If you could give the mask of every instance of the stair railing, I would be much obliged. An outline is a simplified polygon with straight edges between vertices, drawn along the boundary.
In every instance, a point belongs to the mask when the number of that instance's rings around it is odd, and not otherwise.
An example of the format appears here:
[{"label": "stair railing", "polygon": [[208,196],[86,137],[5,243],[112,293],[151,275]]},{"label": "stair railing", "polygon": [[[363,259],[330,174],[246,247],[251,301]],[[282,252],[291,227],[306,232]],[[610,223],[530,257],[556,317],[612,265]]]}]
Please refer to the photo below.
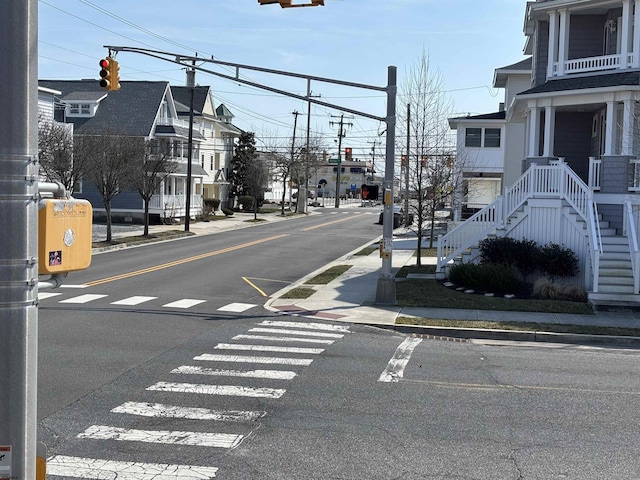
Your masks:
[{"label": "stair railing", "polygon": [[504,196],[499,197],[492,203],[475,214],[463,223],[438,239],[438,246],[436,271],[440,272],[443,267],[458,255],[484,238],[490,233],[506,225],[507,219],[519,209],[532,197],[560,197],[566,200],[570,205],[589,226],[588,233],[594,271],[594,281],[597,286],[597,268],[601,251],[601,243],[597,223],[593,215],[594,204],[592,191],[563,160],[555,160],[552,165],[541,165],[533,164],[515,183],[505,190]]},{"label": "stair railing", "polygon": [[600,258],[603,253],[601,232],[599,220],[599,216],[596,203],[592,201],[589,211],[589,220],[587,223],[590,233],[589,239],[591,256],[592,274],[593,281],[592,288],[592,292],[598,292],[599,284],[599,266]]},{"label": "stair railing", "polygon": [[630,202],[625,202],[624,207],[625,208],[627,237],[629,241],[629,245],[634,283],[634,293],[639,293],[640,289],[640,250],[638,244],[636,220],[633,214],[633,208]]}]

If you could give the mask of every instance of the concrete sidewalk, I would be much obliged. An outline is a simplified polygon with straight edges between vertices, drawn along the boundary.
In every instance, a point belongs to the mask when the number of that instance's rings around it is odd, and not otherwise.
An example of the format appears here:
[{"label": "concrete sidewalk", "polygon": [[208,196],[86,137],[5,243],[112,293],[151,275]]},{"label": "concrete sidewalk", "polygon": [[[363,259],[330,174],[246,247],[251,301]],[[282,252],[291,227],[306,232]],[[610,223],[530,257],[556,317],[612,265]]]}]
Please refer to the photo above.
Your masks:
[{"label": "concrete sidewalk", "polygon": [[[382,262],[377,251],[367,256],[356,255],[362,248],[373,245],[375,241],[368,243],[305,277],[272,295],[264,307],[272,311],[287,314],[338,321],[365,324],[409,332],[451,337],[513,340],[550,341],[564,343],[601,343],[640,346],[640,338],[547,333],[549,332],[524,332],[470,328],[418,327],[395,325],[398,317],[409,317],[456,320],[523,322],[629,328],[640,328],[640,314],[632,311],[599,311],[594,315],[581,315],[527,312],[476,310],[449,308],[421,308],[375,305],[377,282],[381,272]],[[347,272],[326,285],[304,285],[317,291],[307,299],[285,299],[280,297],[287,291],[302,285],[308,280],[332,265],[353,265]],[[213,234],[227,230],[252,227],[263,224],[251,222],[253,214],[236,213],[231,217],[211,222],[198,222],[190,224],[190,233],[200,235]],[[398,228],[394,233],[392,268],[394,272],[411,262],[416,246],[415,236]],[[142,227],[127,226],[123,231],[114,231],[112,237],[142,235]],[[150,233],[171,230],[184,230],[184,225],[157,225],[150,227]],[[296,220],[297,216],[284,217],[275,215],[258,215],[263,220],[269,222]],[[359,204],[341,206],[341,208],[357,208]],[[425,258],[422,263],[436,260],[433,258]],[[311,215],[316,209],[309,208]]]}]

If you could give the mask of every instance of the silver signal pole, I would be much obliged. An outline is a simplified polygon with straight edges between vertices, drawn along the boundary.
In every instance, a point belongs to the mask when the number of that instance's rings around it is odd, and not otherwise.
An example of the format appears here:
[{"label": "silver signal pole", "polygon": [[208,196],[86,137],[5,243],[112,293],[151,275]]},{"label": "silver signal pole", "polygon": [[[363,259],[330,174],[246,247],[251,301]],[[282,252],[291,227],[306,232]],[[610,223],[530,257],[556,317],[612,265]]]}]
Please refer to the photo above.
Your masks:
[{"label": "silver signal pole", "polygon": [[38,263],[37,206],[38,194],[37,133],[38,83],[37,66],[38,57],[37,44],[37,0],[1,0],[0,7],[0,83],[3,87],[0,93],[0,209],[0,336],[0,435],[1,477],[24,480],[36,479],[37,391],[37,303]]}]

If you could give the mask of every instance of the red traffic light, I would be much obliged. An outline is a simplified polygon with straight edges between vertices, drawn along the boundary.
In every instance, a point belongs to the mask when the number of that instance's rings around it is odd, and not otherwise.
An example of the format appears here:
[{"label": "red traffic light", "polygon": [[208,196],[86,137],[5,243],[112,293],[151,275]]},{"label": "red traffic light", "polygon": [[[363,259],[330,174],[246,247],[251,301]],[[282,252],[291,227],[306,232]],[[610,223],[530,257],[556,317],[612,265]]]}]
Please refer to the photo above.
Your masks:
[{"label": "red traffic light", "polygon": [[99,61],[99,65],[101,68],[106,70],[109,66],[109,61],[106,59],[102,59]]}]

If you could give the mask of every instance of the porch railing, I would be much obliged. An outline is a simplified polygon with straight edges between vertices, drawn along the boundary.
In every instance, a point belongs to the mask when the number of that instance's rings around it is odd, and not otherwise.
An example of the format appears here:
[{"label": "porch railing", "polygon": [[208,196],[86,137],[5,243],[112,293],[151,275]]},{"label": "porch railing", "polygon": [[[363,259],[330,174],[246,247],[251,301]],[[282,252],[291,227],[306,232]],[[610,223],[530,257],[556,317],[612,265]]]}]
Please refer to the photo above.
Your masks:
[{"label": "porch railing", "polygon": [[601,242],[596,223],[592,190],[585,184],[565,162],[560,160],[551,165],[533,165],[510,187],[505,192],[504,196],[499,197],[491,204],[478,212],[462,224],[439,238],[438,242],[437,263],[436,271],[440,272],[443,266],[465,250],[471,247],[488,234],[507,224],[507,220],[531,198],[561,198],[568,202],[580,217],[589,225],[588,234],[593,265],[597,266],[601,249]]},{"label": "porch railing", "polygon": [[[609,55],[581,58],[568,60],[564,62],[564,74],[572,74],[616,69],[621,68],[621,63],[623,68],[627,68],[629,59],[624,66],[623,56],[619,54],[614,55]],[[554,75],[559,75],[559,62],[554,63]]]},{"label": "porch railing", "polygon": [[593,157],[589,157],[589,168],[588,185],[595,191],[599,191],[601,184],[601,167],[602,163],[601,159]]},{"label": "porch railing", "polygon": [[640,191],[640,159],[636,158],[632,158],[629,162],[630,162],[630,182],[628,190],[634,192]]},{"label": "porch railing", "polygon": [[640,289],[640,249],[638,243],[638,233],[637,231],[638,225],[633,207],[630,202],[625,202],[624,206],[625,214],[625,229],[627,234],[629,246],[633,277],[634,279],[634,293],[639,293]]}]

